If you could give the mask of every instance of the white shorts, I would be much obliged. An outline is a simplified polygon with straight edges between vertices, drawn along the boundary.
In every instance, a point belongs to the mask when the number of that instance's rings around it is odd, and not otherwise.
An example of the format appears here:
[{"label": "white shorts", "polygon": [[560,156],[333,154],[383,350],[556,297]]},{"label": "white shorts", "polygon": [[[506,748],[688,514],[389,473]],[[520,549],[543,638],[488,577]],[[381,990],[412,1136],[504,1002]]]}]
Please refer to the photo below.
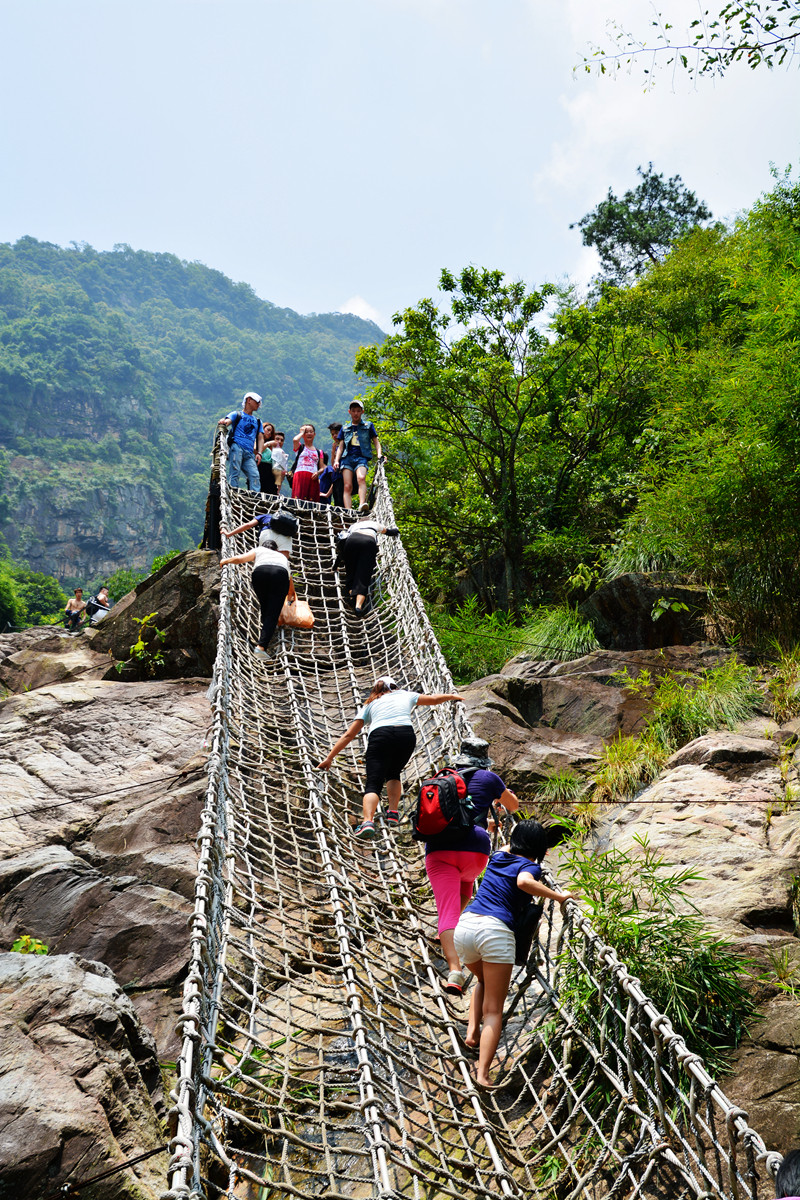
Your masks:
[{"label": "white shorts", "polygon": [[505,923],[494,917],[465,912],[461,915],[454,934],[455,949],[462,963],[468,965],[480,961],[498,964],[514,964],[516,954],[515,939],[513,932]]}]

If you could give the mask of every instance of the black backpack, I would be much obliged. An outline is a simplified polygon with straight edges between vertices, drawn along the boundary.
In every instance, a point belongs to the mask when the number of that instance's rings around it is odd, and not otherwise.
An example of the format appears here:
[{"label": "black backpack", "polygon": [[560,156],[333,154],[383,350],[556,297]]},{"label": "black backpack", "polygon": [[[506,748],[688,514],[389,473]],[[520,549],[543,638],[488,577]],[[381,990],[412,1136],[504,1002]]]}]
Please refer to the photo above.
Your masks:
[{"label": "black backpack", "polygon": [[293,537],[297,534],[298,528],[298,523],[297,518],[285,512],[279,512],[271,515],[268,524],[270,529],[281,535]]},{"label": "black backpack", "polygon": [[[412,839],[419,841],[426,841],[447,830],[469,829],[473,826],[476,814],[472,806],[468,791],[468,783],[463,773],[447,766],[422,783],[417,799],[412,819]],[[469,778],[475,772],[470,769]]]}]

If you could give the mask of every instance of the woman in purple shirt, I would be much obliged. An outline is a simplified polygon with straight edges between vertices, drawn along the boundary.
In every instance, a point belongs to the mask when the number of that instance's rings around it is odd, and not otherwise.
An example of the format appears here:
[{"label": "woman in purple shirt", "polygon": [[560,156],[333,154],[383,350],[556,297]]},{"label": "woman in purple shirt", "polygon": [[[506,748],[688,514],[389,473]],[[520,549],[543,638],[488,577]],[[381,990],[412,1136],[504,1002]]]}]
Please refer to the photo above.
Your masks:
[{"label": "woman in purple shirt", "polygon": [[539,822],[525,819],[516,825],[511,836],[509,852],[501,851],[492,856],[474,899],[461,915],[454,936],[455,950],[478,980],[472,994],[466,1037],[467,1045],[479,1048],[477,1079],[479,1087],[491,1087],[489,1068],[496,1051],[502,1030],[503,1008],[508,991],[515,959],[515,932],[534,896],[559,902],[578,898],[578,894],[556,892],[539,882],[542,861],[548,848],[547,834]]}]

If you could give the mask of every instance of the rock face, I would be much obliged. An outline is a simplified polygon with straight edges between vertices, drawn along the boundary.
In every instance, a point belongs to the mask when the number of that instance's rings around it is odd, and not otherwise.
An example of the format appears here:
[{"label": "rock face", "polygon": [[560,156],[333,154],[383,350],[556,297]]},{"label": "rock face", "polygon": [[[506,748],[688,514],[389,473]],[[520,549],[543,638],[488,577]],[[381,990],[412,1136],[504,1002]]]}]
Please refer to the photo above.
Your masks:
[{"label": "rock face", "polygon": [[[163,656],[164,663],[154,671],[157,678],[181,678],[211,675],[216,654],[216,638],[220,585],[219,556],[211,551],[186,551],[169,562],[124,597],[98,625],[83,635],[92,651],[121,661],[129,659],[131,647],[139,638],[139,629],[134,620],[156,612],[153,625],[166,633],[164,640],[152,643]],[[126,668],[122,678],[135,678],[148,672]]]},{"label": "rock face", "polygon": [[728,652],[712,647],[673,646],[658,650],[619,653],[600,651],[570,663],[542,662],[523,655],[509,661],[499,674],[484,678],[462,689],[469,716],[477,734],[488,741],[495,767],[511,787],[530,795],[537,784],[554,771],[572,768],[582,772],[594,766],[604,742],[618,735],[639,732],[646,710],[645,701],[626,692],[618,673],[625,669],[633,676],[646,667],[656,676],[668,671],[691,671],[709,667],[728,657]]},{"label": "rock face", "polygon": [[[133,1157],[164,1147],[166,1139],[156,1110],[163,1110],[156,1045],[108,968],[72,954],[49,957],[0,952],[0,1164],[0,1197],[33,1200],[52,1194],[68,1180],[76,1185]],[[167,1160],[167,1150],[92,1185],[90,1194],[98,1200],[157,1200],[163,1191]]]},{"label": "rock face", "polygon": [[[592,622],[597,640],[605,648],[615,650],[635,650],[688,645],[701,641],[706,636],[703,619],[708,608],[707,589],[673,582],[664,576],[635,573],[628,573],[604,584],[579,607],[580,616]],[[667,600],[681,605],[676,612],[670,607],[654,620],[653,613],[658,602]]]},{"label": "rock face", "polygon": [[162,1058],[174,1059],[177,1045],[174,1028],[180,1009],[180,988],[188,951],[185,920],[191,909],[196,858],[193,842],[198,829],[205,786],[202,745],[209,718],[206,681],[124,683],[91,679],[45,687],[8,699],[0,708],[0,813],[3,835],[0,845],[0,948],[7,949],[19,934],[30,934],[49,945],[51,954],[74,952],[101,960],[111,967],[156,1035]]}]

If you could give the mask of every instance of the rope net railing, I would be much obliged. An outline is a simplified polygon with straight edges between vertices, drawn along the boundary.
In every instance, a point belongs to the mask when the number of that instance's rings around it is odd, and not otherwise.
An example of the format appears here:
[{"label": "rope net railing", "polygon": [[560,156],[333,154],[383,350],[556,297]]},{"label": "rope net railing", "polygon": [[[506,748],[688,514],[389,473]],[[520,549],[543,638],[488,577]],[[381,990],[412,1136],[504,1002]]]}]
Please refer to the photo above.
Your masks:
[{"label": "rope net railing", "polygon": [[[217,662],[211,690],[214,714],[207,797],[199,837],[200,853],[176,1088],[169,1198],[271,1200],[286,1196],[327,1198],[552,1196],[552,1200],[640,1196],[761,1198],[771,1194],[764,1144],[593,929],[574,903],[546,907],[534,956],[512,981],[495,1072],[499,1091],[476,1091],[462,1034],[469,1000],[444,995],[439,984],[447,970],[435,942],[436,920],[421,848],[410,840],[407,823],[392,831],[378,819],[376,841],[366,846],[353,838],[350,825],[360,813],[363,743],[353,742],[326,774],[314,768],[351,721],[377,675],[386,673],[423,692],[451,691],[453,685],[398,539],[381,539],[371,612],[359,620],[344,603],[339,575],[332,570],[336,535],[354,515],[327,506],[296,504],[299,529],[292,560],[297,594],[309,601],[316,620],[312,632],[279,630],[272,658],[254,659],[259,623],[247,567],[223,568]],[[417,748],[405,778],[422,779],[472,733],[459,705],[417,709]],[[221,471],[222,528],[232,529],[281,502],[228,486]],[[375,511],[379,522],[394,524],[389,490],[378,467]],[[575,979],[591,1000],[573,1011],[568,1000]],[[253,530],[230,539],[231,554],[253,547]]]}]

